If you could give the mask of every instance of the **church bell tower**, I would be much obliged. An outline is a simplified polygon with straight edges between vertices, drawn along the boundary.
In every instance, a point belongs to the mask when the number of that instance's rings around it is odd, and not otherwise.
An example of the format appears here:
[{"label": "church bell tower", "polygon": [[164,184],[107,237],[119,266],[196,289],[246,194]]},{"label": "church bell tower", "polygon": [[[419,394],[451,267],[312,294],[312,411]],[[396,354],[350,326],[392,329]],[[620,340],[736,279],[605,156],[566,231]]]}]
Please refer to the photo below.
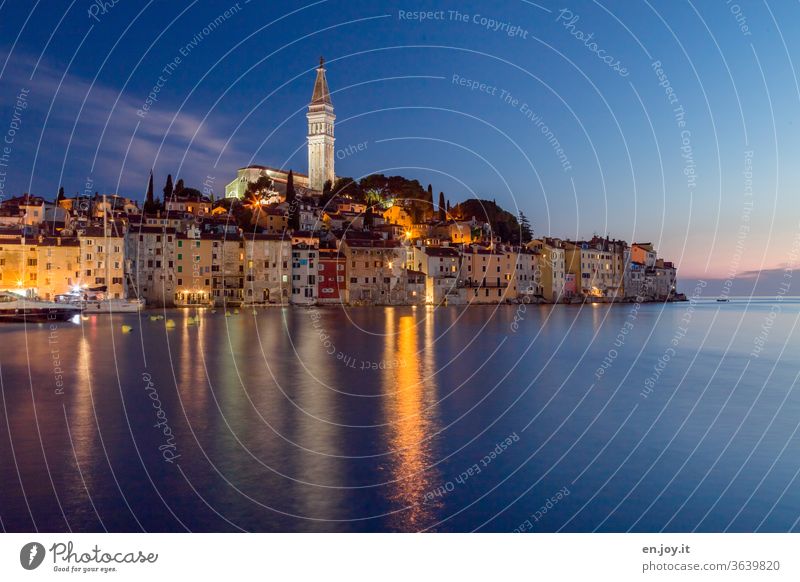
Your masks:
[{"label": "church bell tower", "polygon": [[325,73],[324,59],[320,56],[320,63],[316,70],[316,78],[311,101],[308,107],[308,165],[309,187],[314,190],[322,191],[325,182],[329,180],[333,183],[335,179],[334,164],[335,153],[334,148],[334,123],[335,117]]}]

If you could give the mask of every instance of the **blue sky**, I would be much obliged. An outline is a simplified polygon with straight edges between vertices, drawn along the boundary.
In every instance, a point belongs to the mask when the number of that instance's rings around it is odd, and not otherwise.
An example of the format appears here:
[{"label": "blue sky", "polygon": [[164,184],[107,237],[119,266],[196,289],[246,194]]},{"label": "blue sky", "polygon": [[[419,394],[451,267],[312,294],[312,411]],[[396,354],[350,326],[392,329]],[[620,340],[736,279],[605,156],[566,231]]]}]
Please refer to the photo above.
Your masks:
[{"label": "blue sky", "polygon": [[[160,186],[169,171],[195,186],[213,182],[218,195],[240,166],[257,163],[305,171],[305,112],[319,55],[325,55],[337,118],[337,174],[357,177],[374,172],[407,175],[446,193],[451,202],[478,195],[529,215],[536,233],[575,238],[601,234],[656,243],[663,256],[676,260],[684,277],[725,277],[727,273],[779,268],[794,259],[791,246],[799,229],[797,112],[800,101],[797,78],[799,7],[788,3],[724,2],[410,2],[322,1],[314,3],[213,0],[192,3],[119,1],[103,10],[88,0],[0,3],[0,133],[5,136],[13,119],[18,121],[2,196],[28,191],[52,197],[62,184],[69,194],[87,189],[142,198],[151,166]],[[139,113],[160,76],[162,87],[147,114]],[[25,109],[15,118],[16,96],[26,89]],[[432,10],[437,19],[414,20],[408,14]],[[682,127],[674,111],[683,107]],[[163,68],[181,58],[167,75]],[[347,146],[366,144],[354,154]],[[670,104],[666,83],[675,93]]]}]

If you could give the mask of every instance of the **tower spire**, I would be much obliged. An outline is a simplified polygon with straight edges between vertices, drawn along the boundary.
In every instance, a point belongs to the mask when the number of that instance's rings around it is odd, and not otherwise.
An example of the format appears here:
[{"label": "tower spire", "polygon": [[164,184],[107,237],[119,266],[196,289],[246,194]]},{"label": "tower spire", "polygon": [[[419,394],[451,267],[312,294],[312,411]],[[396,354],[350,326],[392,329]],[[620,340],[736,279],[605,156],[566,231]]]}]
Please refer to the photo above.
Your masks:
[{"label": "tower spire", "polygon": [[333,183],[335,179],[334,162],[334,126],[335,116],[325,73],[324,58],[320,57],[319,65],[316,70],[316,77],[311,100],[308,107],[308,164],[309,186],[311,190],[322,191],[327,180]]},{"label": "tower spire", "polygon": [[317,74],[311,101],[310,105],[332,105],[325,73],[324,58],[320,56],[319,66],[317,68]]}]

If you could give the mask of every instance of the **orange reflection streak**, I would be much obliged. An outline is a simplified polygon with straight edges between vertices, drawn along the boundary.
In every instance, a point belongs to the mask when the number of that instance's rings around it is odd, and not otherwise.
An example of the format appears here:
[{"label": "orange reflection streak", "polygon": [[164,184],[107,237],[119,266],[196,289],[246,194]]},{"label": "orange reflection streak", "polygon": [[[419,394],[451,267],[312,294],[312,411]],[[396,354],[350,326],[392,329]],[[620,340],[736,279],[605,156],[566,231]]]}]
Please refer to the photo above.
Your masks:
[{"label": "orange reflection streak", "polygon": [[82,475],[76,474],[76,478],[72,485],[75,495],[83,498],[92,484],[92,471],[86,470],[96,462],[95,456],[97,455],[96,430],[92,400],[90,392],[91,380],[94,376],[93,361],[89,340],[85,337],[80,337],[76,350],[77,360],[74,366],[75,374],[75,381],[64,386],[69,398],[68,415],[69,421],[70,437],[75,457],[74,461],[81,470]]},{"label": "orange reflection streak", "polygon": [[426,494],[435,487],[434,478],[437,472],[429,467],[433,461],[429,437],[435,430],[431,407],[434,387],[422,383],[423,376],[418,356],[418,334],[415,319],[411,316],[401,316],[399,320],[397,335],[388,332],[393,325],[394,315],[387,313],[386,361],[401,361],[394,374],[388,373],[384,375],[389,431],[389,449],[393,454],[393,490],[390,497],[398,506],[408,508],[394,515],[395,528],[404,531],[418,531],[430,525],[433,519],[433,504],[424,504]]}]

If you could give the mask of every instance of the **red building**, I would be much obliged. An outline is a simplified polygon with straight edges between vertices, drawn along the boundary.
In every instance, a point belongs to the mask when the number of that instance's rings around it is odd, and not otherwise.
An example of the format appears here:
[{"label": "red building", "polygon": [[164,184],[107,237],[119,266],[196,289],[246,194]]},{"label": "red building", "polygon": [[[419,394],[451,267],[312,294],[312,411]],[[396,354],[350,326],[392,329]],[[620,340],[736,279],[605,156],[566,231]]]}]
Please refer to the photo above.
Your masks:
[{"label": "red building", "polygon": [[576,286],[575,275],[572,273],[566,273],[565,276],[564,290],[563,290],[565,298],[569,298],[573,297],[576,293]]},{"label": "red building", "polygon": [[336,249],[328,249],[320,248],[319,253],[318,292],[318,303],[342,303],[346,295],[347,278],[346,275],[346,261],[344,255],[340,254]]}]

